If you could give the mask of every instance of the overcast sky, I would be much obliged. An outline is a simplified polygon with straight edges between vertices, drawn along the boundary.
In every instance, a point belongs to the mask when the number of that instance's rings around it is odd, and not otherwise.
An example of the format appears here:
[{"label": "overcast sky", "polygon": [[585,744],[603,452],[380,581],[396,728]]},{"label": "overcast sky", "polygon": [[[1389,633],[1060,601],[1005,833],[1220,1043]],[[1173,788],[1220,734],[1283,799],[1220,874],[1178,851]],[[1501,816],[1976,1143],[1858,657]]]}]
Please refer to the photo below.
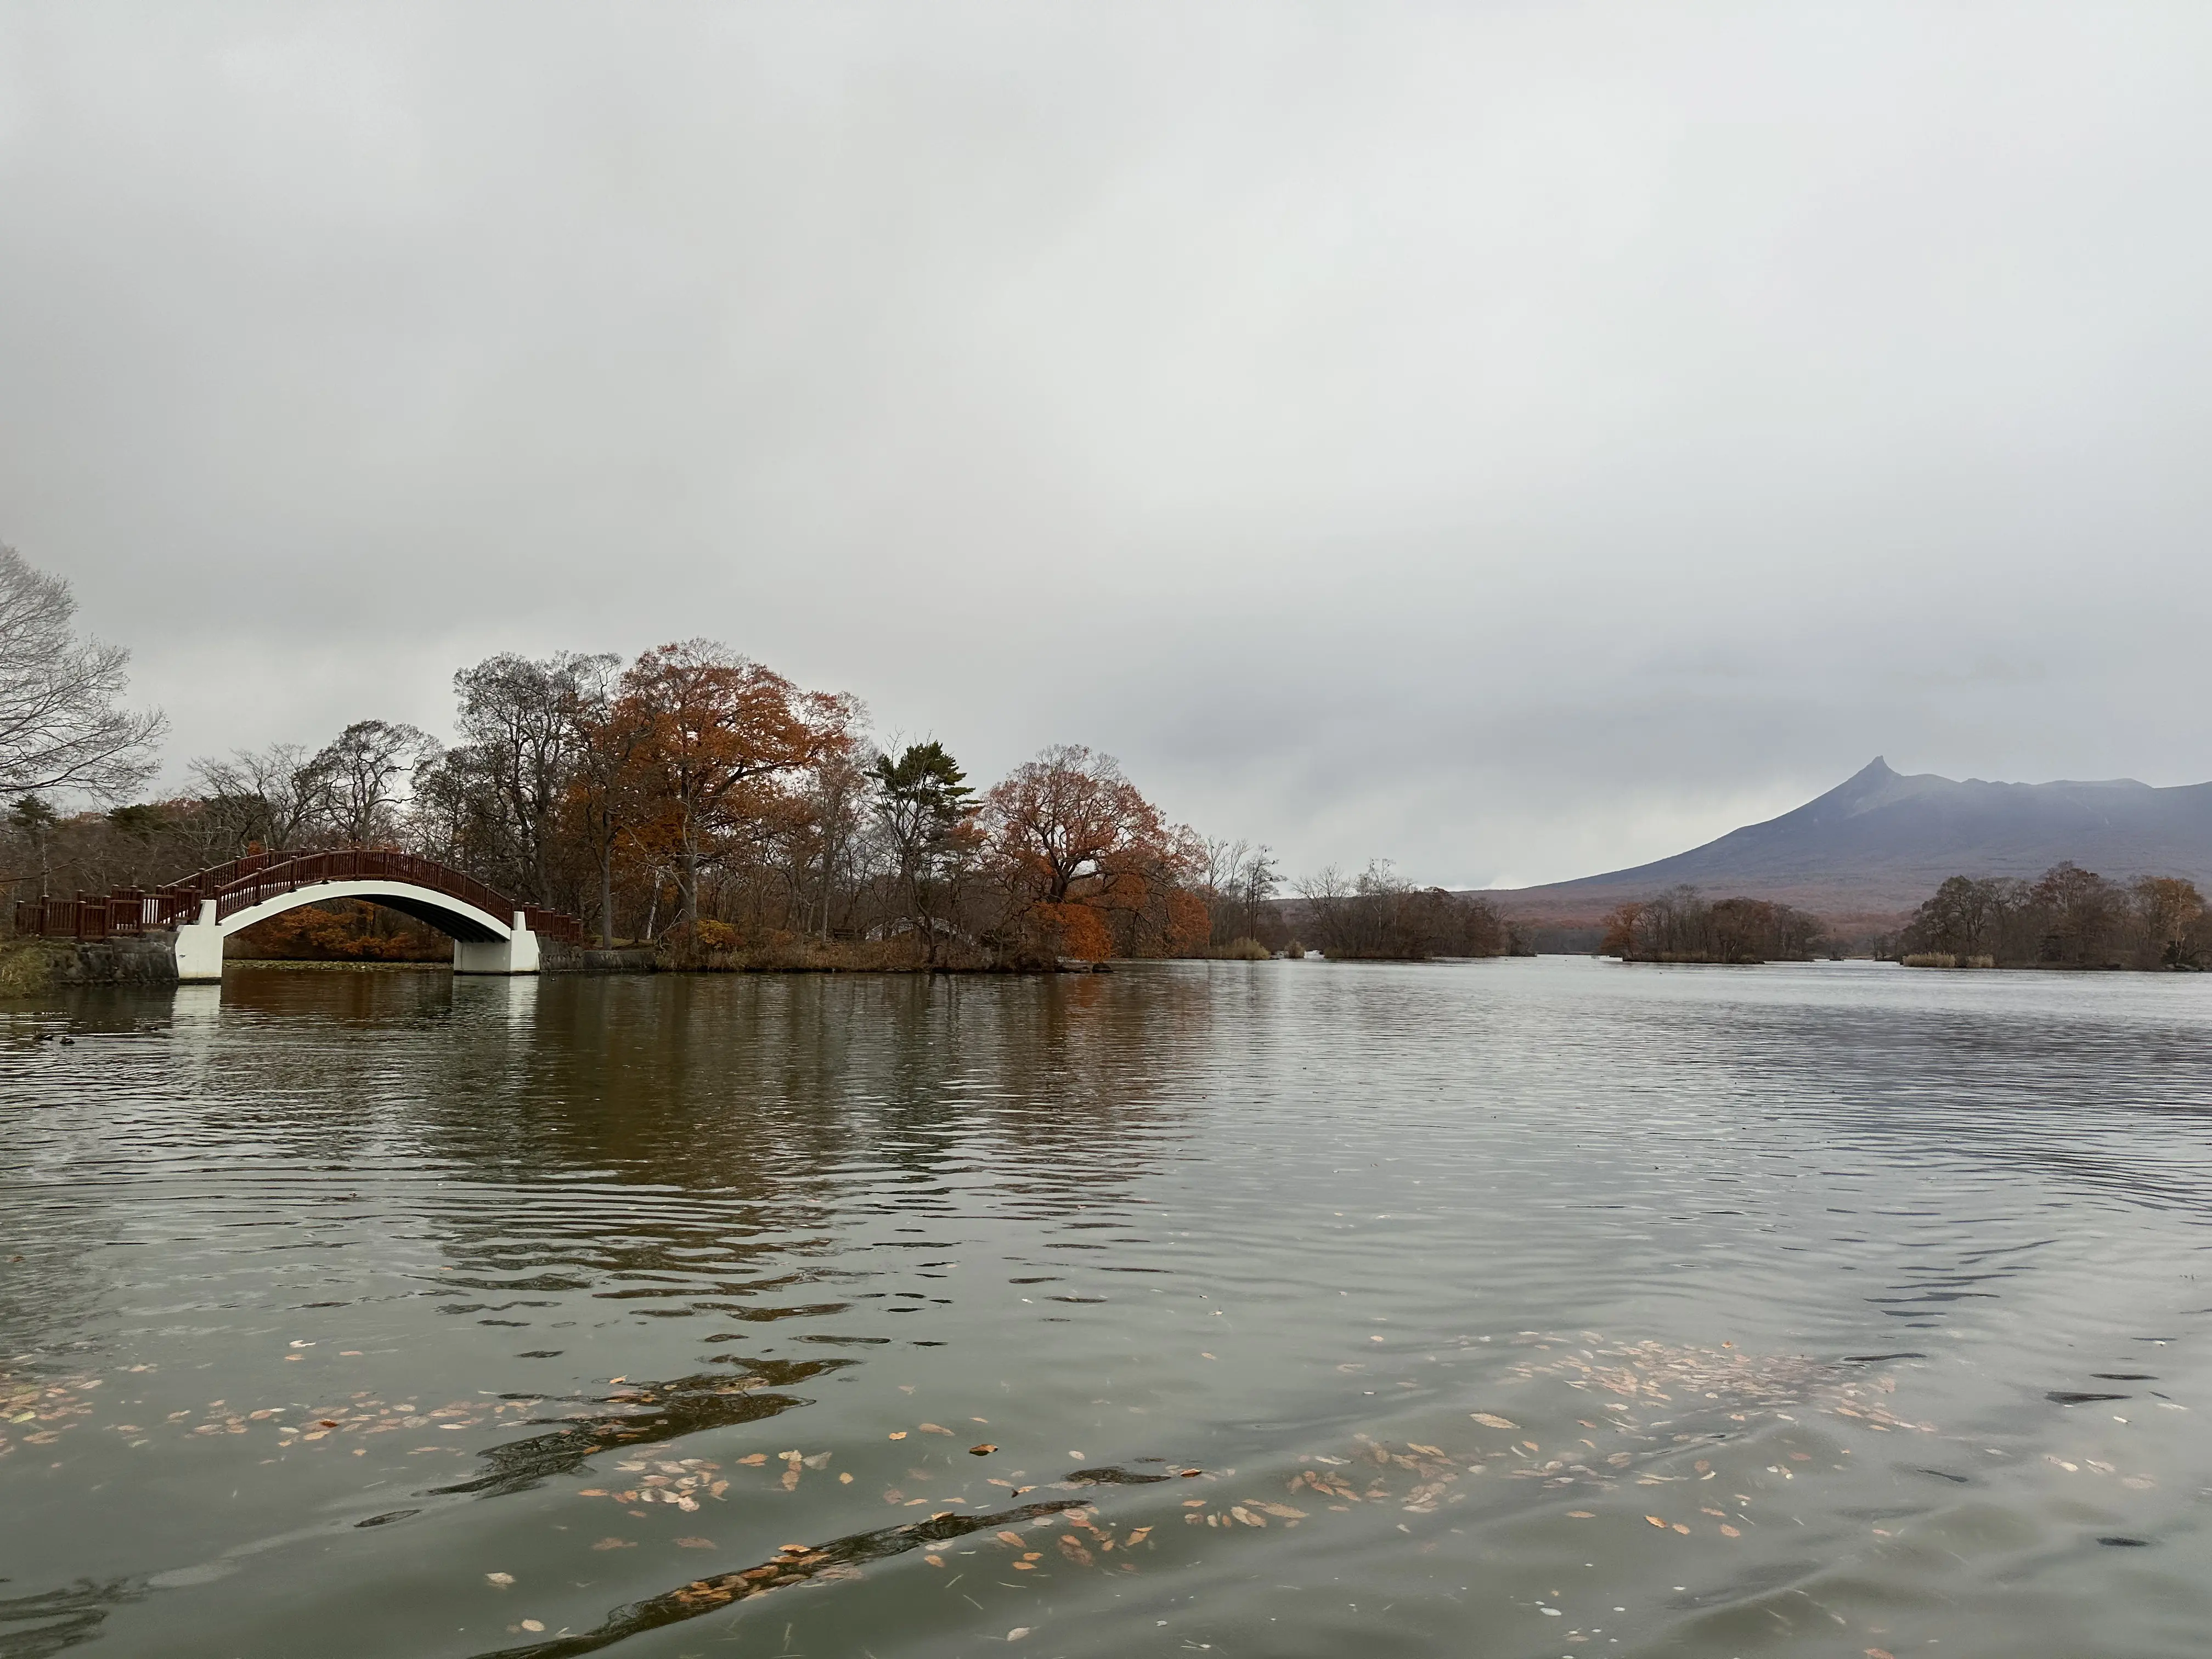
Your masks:
[{"label": "overcast sky", "polygon": [[497,650],[618,649],[703,633],[812,684],[860,694],[884,732],[937,735],[986,778],[1053,740],[1108,750],[1176,817],[1276,845],[1294,871],[1389,856],[1410,876],[1463,886],[1557,879],[1656,857],[1796,804],[1882,753],[1899,769],[1998,777],[2212,778],[2203,688],[2211,591],[2212,6],[2112,4],[1115,4],[194,6],[12,2],[0,9],[0,538],[74,583],[88,626],[135,650],[137,692],[172,715],[172,777],[191,754],[328,734],[370,714],[447,731],[452,670]]}]

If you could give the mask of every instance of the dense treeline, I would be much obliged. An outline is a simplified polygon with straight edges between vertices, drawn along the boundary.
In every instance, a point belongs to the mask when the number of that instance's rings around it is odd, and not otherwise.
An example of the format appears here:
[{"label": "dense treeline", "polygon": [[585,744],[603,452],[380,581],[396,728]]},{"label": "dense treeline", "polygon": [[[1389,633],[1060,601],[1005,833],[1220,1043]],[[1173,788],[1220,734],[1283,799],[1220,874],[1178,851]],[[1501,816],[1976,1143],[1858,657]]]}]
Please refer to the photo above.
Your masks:
[{"label": "dense treeline", "polygon": [[1331,868],[1298,884],[1304,901],[1300,922],[1305,942],[1333,959],[1405,961],[1442,957],[1484,957],[1529,953],[1487,900],[1437,888],[1419,888],[1394,875],[1386,864],[1376,863],[1355,878]]},{"label": "dense treeline", "polygon": [[625,665],[611,656],[495,657],[455,676],[457,743],[447,748],[411,726],[359,720],[318,749],[287,744],[192,763],[193,789],[179,798],[61,818],[36,795],[18,801],[7,826],[19,891],[33,879],[39,892],[146,885],[246,854],[351,845],[404,848],[465,870],[520,901],[580,915],[602,942],[650,941],[695,959],[858,944],[876,947],[873,960],[979,966],[1056,956],[1094,958],[1204,954],[1216,945],[1217,921],[1253,930],[1279,879],[1265,848],[1210,843],[1165,818],[1109,757],[1072,744],[1051,748],[987,789],[974,789],[954,757],[933,740],[883,753],[865,735],[865,711],[853,697],[804,690],[772,670],[704,640],[657,647]]},{"label": "dense treeline", "polygon": [[2147,877],[2124,885],[2064,861],[2034,879],[1951,877],[1918,909],[1899,938],[1894,953],[1913,966],[2064,967],[2201,970],[2212,962],[2212,918],[2196,884],[2179,878]]},{"label": "dense treeline", "polygon": [[1776,960],[1808,960],[1823,953],[1822,925],[1818,918],[1784,904],[1740,896],[1707,902],[1695,888],[1681,885],[1650,900],[1624,903],[1607,915],[1599,951],[1630,961],[1747,964]]}]

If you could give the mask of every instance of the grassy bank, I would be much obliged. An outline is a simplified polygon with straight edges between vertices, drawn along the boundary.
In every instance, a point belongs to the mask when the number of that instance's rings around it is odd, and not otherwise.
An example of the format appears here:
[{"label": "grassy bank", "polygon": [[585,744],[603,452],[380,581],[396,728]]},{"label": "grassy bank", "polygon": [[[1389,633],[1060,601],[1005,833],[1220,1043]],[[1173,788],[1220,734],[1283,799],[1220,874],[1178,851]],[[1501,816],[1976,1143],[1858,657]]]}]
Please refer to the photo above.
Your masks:
[{"label": "grassy bank", "polygon": [[54,969],[53,952],[40,940],[23,939],[0,939],[0,996],[15,997],[35,995],[53,989],[59,981]]}]

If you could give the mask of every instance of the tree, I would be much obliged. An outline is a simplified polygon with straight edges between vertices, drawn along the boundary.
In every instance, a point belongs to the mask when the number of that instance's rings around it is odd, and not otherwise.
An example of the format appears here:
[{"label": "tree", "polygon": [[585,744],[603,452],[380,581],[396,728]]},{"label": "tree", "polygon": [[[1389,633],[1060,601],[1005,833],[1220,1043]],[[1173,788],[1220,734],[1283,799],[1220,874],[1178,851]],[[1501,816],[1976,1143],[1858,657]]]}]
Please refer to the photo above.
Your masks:
[{"label": "tree", "polygon": [[614,879],[616,852],[630,824],[640,815],[645,770],[643,760],[656,726],[645,706],[618,695],[618,682],[612,672],[616,659],[596,659],[591,671],[579,675],[573,717],[580,742],[564,806],[564,818],[591,854],[599,876],[599,921],[602,946],[611,949],[616,938]]},{"label": "tree", "polygon": [[817,735],[806,719],[796,688],[781,675],[714,642],[697,638],[647,651],[621,680],[627,719],[645,728],[636,759],[648,805],[646,822],[652,843],[672,856],[684,925],[696,929],[701,871],[722,857],[732,836],[746,820],[762,817],[777,778],[807,764],[815,754]]},{"label": "tree", "polygon": [[2148,877],[2136,880],[2131,890],[2136,924],[2142,941],[2142,957],[2146,966],[2197,969],[2203,966],[2199,953],[2206,915],[2205,902],[2195,884],[2185,878]]},{"label": "tree", "polygon": [[1272,918],[1263,922],[1264,908],[1277,892],[1282,878],[1270,848],[1240,840],[1207,839],[1203,844],[1203,871],[1198,888],[1212,919],[1211,943],[1220,945],[1259,939],[1264,932],[1274,931]]},{"label": "tree", "polygon": [[328,816],[330,805],[329,778],[311,769],[304,744],[278,743],[261,750],[236,750],[227,759],[204,757],[192,761],[190,769],[199,787],[210,837],[228,856],[237,856],[254,848],[280,853],[301,846]]},{"label": "tree", "polygon": [[794,866],[794,891],[804,895],[803,931],[817,931],[825,941],[830,937],[834,903],[842,875],[849,889],[854,856],[866,831],[872,748],[860,739],[866,711],[859,699],[848,694],[808,693],[801,702],[811,738],[800,788],[790,803],[788,843],[801,855]]},{"label": "tree", "polygon": [[1117,761],[1079,745],[1056,745],[1024,763],[988,792],[981,807],[988,843],[1015,921],[1048,935],[1066,954],[1101,958],[1117,948],[1152,955],[1202,945],[1209,927],[1203,903],[1187,886],[1204,867],[1203,845],[1188,829],[1170,828],[1124,775]]},{"label": "tree", "polygon": [[1299,884],[1307,903],[1309,927],[1326,955],[1344,959],[1424,960],[1437,957],[1496,957],[1513,949],[1512,936],[1492,904],[1480,896],[1454,894],[1439,888],[1418,888],[1394,874],[1388,860],[1376,860],[1352,881],[1331,866]]},{"label": "tree", "polygon": [[1638,930],[1644,905],[1641,901],[1625,901],[1607,914],[1602,921],[1603,930],[1598,953],[1626,960],[1634,959],[1638,952]]},{"label": "tree", "polygon": [[1110,890],[1125,853],[1164,840],[1166,831],[1158,811],[1127,780],[1116,760],[1079,745],[1057,745],[1046,750],[992,788],[985,800],[995,849],[1005,860],[1007,876],[1036,902],[1066,904],[1081,880]]},{"label": "tree", "polygon": [[584,726],[579,716],[583,701],[617,659],[563,652],[542,661],[503,653],[453,676],[459,706],[456,725],[463,741],[449,788],[473,788],[483,793],[468,818],[482,844],[473,849],[479,867],[509,890],[541,903],[552,903],[559,811],[584,747]]},{"label": "tree", "polygon": [[13,548],[0,546],[0,791],[9,793],[76,789],[104,799],[116,799],[149,777],[155,768],[151,749],[167,726],[159,711],[128,712],[118,702],[127,687],[128,651],[71,632],[76,606],[66,581],[33,570]]},{"label": "tree", "polygon": [[404,796],[403,781],[435,758],[439,747],[427,734],[410,725],[372,720],[354,722],[304,765],[304,788],[317,796],[324,818],[331,830],[349,845],[364,847],[393,840],[398,833],[395,809]]},{"label": "tree", "polygon": [[1807,960],[1818,954],[1823,945],[1820,919],[1784,904],[1740,896],[1707,902],[1695,888],[1681,884],[1648,900],[1621,904],[1606,917],[1601,951],[1626,960],[1749,964],[1772,960]]},{"label": "tree", "polygon": [[40,896],[43,899],[51,896],[50,836],[59,818],[51,805],[35,794],[27,794],[17,801],[9,815],[11,825],[32,842],[39,863]]},{"label": "tree", "polygon": [[1912,923],[1917,950],[1967,958],[1995,954],[1995,933],[2002,908],[2002,895],[1995,882],[1956,876],[1946,879],[1917,911]]},{"label": "tree", "polygon": [[882,755],[874,763],[875,811],[890,842],[897,867],[897,879],[909,924],[923,937],[927,959],[934,965],[938,946],[943,888],[957,873],[973,850],[974,836],[967,833],[977,808],[973,792],[966,784],[964,772],[939,741],[908,745],[896,762]]},{"label": "tree", "polygon": [[2067,860],[2053,866],[2034,884],[2031,896],[2045,920],[2043,956],[2047,960],[2077,966],[2112,966],[2118,941],[2117,935],[2124,911],[2124,895],[2112,883]]}]

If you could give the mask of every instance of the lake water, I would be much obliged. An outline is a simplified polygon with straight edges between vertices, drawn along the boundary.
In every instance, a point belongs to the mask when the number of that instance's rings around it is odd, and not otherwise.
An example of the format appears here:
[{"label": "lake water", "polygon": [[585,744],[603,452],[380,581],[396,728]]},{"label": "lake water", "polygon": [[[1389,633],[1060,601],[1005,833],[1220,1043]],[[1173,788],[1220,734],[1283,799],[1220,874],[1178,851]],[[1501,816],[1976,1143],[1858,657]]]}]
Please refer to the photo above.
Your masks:
[{"label": "lake water", "polygon": [[0,1015],[0,1655],[205,1656],[2201,1656],[2212,1643],[2212,979],[1924,973],[1863,964],[1662,969],[1553,958],[1423,966],[1165,964],[1055,981],[754,977],[461,981],[431,973],[234,972],[222,986],[86,994]]}]

